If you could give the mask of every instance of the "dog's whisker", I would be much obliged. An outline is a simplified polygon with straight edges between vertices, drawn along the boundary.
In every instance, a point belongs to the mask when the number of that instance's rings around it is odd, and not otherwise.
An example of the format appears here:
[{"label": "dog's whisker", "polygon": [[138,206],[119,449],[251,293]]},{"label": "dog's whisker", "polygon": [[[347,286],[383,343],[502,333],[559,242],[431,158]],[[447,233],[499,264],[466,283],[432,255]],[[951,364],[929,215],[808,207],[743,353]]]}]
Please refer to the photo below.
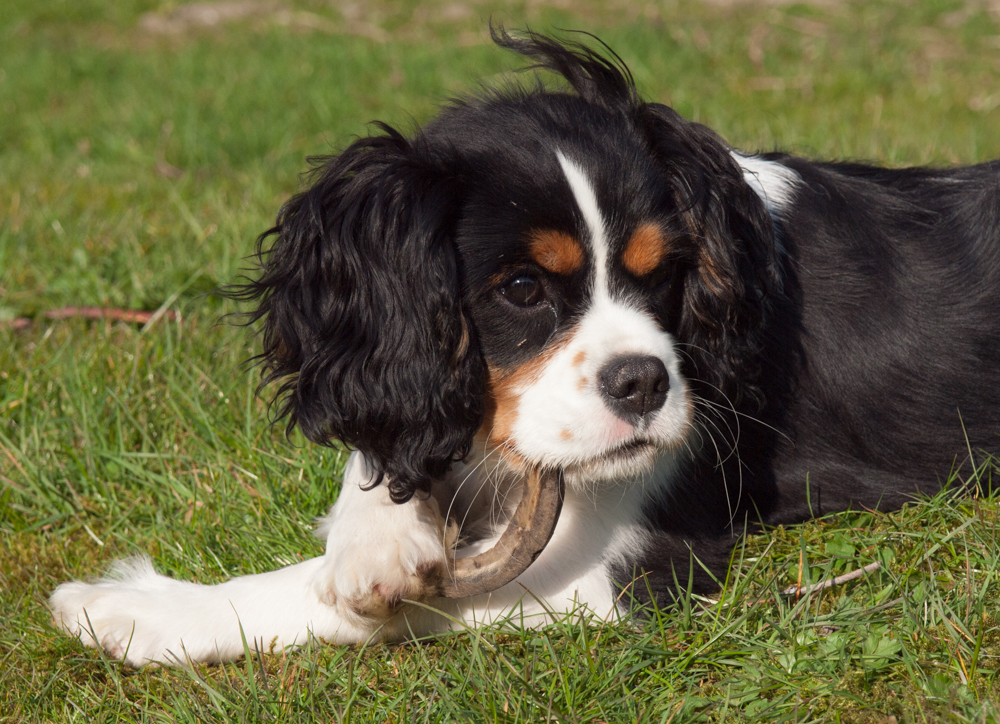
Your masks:
[{"label": "dog's whisker", "polygon": [[[442,540],[442,544],[446,549],[447,545],[447,528],[448,522],[451,518],[451,514],[455,504],[462,489],[466,483],[476,472],[481,467],[485,464],[489,457],[496,452],[496,448],[483,455],[482,459],[475,466],[470,469],[458,484],[453,491],[444,520],[445,522],[445,529]],[[458,526],[457,539],[461,538],[465,517],[463,517],[463,524]],[[478,491],[470,503],[469,508],[471,508]],[[468,516],[468,508],[465,515]]]}]

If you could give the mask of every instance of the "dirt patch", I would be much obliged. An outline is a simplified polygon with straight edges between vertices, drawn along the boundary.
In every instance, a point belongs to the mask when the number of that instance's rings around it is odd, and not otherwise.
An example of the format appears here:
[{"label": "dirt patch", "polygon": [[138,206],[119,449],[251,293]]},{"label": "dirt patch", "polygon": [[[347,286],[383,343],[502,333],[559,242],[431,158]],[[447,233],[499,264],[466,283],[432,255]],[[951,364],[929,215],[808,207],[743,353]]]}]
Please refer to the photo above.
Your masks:
[{"label": "dirt patch", "polygon": [[149,12],[141,16],[138,23],[139,30],[152,35],[179,36],[215,28],[232,22],[249,20],[290,27],[300,30],[317,31],[332,34],[348,34],[359,35],[380,42],[388,41],[388,32],[359,18],[346,17],[342,24],[312,12],[291,9],[269,0],[221,0],[217,2],[197,2],[183,5],[168,13]]},{"label": "dirt patch", "polygon": [[142,15],[139,21],[139,28],[150,33],[167,35],[180,34],[197,28],[209,28],[233,21],[276,13],[283,9],[274,2],[254,0],[236,0],[227,2],[200,2],[183,5],[166,14],[152,12]]}]

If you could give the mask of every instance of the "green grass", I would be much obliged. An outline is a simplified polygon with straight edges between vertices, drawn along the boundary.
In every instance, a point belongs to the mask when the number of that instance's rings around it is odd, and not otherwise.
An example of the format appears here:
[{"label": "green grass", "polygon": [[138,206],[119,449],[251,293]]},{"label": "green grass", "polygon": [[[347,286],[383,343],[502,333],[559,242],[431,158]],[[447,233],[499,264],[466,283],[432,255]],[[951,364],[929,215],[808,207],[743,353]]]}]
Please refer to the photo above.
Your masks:
[{"label": "green grass", "polygon": [[[253,397],[256,377],[239,366],[257,344],[246,331],[217,323],[233,306],[205,293],[233,279],[257,236],[298,183],[307,155],[334,152],[375,118],[410,127],[429,118],[439,100],[517,65],[484,42],[484,20],[491,14],[513,26],[573,27],[596,31],[628,61],[643,92],[716,129],[736,146],[901,164],[974,162],[1000,156],[1000,25],[984,4],[956,2],[763,5],[662,2],[527,4],[381,2],[344,15],[327,2],[294,2],[291,13],[258,15],[215,27],[158,37],[140,29],[142,13],[178,7],[149,0],[6,0],[0,13],[0,322],[68,304],[176,309],[182,318],[143,329],[125,324],[37,320],[27,332],[0,331],[0,721],[543,721],[588,722],[789,721],[998,721],[1000,660],[1000,501],[939,495],[889,515],[858,512],[753,537],[737,551],[732,576],[717,600],[693,600],[681,611],[652,612],[642,629],[571,616],[544,631],[491,630],[443,636],[418,644],[351,648],[323,646],[211,668],[130,671],[60,635],[49,624],[44,600],[59,581],[97,575],[120,556],[148,550],[162,573],[207,582],[274,568],[321,552],[310,525],[336,497],[344,453],[307,445],[266,426],[266,405]],[[878,560],[882,570],[814,597],[787,598],[779,591],[791,584],[842,573]],[[955,472],[961,481],[998,474],[994,462],[978,454],[979,467]]]}]

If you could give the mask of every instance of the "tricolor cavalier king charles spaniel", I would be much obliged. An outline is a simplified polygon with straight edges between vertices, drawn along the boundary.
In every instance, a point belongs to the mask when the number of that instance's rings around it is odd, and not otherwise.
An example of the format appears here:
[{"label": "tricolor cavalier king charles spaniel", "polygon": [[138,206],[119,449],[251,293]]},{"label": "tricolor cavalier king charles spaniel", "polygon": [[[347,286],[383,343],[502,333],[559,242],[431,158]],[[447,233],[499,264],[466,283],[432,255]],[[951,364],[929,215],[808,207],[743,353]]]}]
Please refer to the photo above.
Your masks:
[{"label": "tricolor cavalier king charles spaniel", "polygon": [[[250,649],[302,645],[310,635],[335,643],[392,640],[512,617],[516,625],[541,625],[553,614],[584,608],[600,619],[627,614],[638,602],[670,603],[680,587],[710,592],[725,575],[734,544],[746,531],[852,508],[894,509],[919,492],[934,492],[972,450],[1000,451],[1000,162],[955,169],[885,169],[854,163],[817,163],[779,153],[745,154],[664,105],[643,101],[619,57],[531,33],[514,36],[499,30],[495,42],[566,78],[571,93],[517,84],[454,101],[412,138],[384,125],[317,168],[310,187],[287,202],[259,245],[260,274],[238,290],[262,325],[265,380],[276,382],[281,413],[315,443],[352,445],[340,496],[322,524],[326,555],[271,572],[204,586],[158,576],[145,558],[122,563],[107,579],[62,584],[51,597],[55,621],[71,634],[130,663],[231,660]],[[488,550],[503,529],[527,474],[535,468],[559,469],[566,483],[562,515],[547,547],[520,577],[490,593],[456,600],[439,597],[450,559]]]}]

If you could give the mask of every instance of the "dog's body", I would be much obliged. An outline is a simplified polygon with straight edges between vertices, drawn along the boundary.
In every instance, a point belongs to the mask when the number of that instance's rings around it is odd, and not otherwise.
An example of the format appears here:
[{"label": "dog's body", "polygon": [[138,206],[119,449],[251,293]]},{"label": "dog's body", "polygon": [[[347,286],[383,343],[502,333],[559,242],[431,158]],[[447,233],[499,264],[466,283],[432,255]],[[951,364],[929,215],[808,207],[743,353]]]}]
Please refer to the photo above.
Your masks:
[{"label": "dog's body", "polygon": [[[749,525],[789,523],[852,507],[895,508],[918,491],[931,492],[974,450],[1000,451],[1000,163],[944,171],[817,163],[778,154],[751,156],[733,151],[709,130],[638,98],[625,68],[581,48],[501,35],[499,41],[567,77],[577,95],[513,89],[454,104],[410,142],[393,132],[358,141],[322,169],[314,185],[283,208],[259,279],[242,290],[264,322],[267,378],[281,380],[285,414],[314,441],[343,440],[355,446],[340,497],[324,524],[326,556],[277,571],[207,587],[163,578],[141,561],[96,584],[66,583],[52,597],[56,620],[72,633],[130,662],[231,659],[250,647],[301,645],[310,633],[332,642],[393,639],[514,615],[528,625],[579,606],[603,618],[626,611],[628,600],[669,600],[691,572],[695,589],[708,590],[725,571],[733,544]],[[436,596],[459,527],[464,557],[489,547],[502,530],[526,473],[537,466],[563,469],[567,486],[563,513],[550,544],[520,578],[490,594],[453,602]]]}]

